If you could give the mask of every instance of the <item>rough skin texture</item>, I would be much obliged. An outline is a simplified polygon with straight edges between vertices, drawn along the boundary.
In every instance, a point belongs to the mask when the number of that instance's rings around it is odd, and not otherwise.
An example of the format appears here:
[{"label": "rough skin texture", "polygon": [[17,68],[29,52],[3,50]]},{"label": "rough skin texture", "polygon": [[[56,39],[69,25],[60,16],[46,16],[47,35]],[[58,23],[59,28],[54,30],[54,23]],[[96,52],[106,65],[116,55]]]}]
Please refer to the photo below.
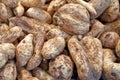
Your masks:
[{"label": "rough skin texture", "polygon": [[35,33],[40,31],[45,32],[47,32],[50,28],[51,30],[51,26],[46,23],[41,22],[38,20],[31,18],[23,16],[21,17],[13,17],[9,19],[9,26],[19,26],[23,29],[22,30],[28,33],[30,33],[35,34]]},{"label": "rough skin texture", "polygon": [[93,22],[91,26],[91,30],[87,33],[87,36],[91,36],[99,38],[104,31],[105,27],[105,25],[100,22],[101,21],[96,20],[94,21]]},{"label": "rough skin texture", "polygon": [[25,66],[26,65],[28,61],[31,57],[33,53],[33,35],[31,34],[29,34],[17,45],[16,50],[16,55],[17,65],[21,67],[21,66]]},{"label": "rough skin texture", "polygon": [[8,30],[4,32],[0,33],[1,38],[0,39],[0,43],[11,43],[15,41],[16,39],[20,37],[22,32],[22,28],[21,28],[17,26],[16,26],[12,28],[11,28]]},{"label": "rough skin texture", "polygon": [[53,77],[43,70],[40,68],[39,67],[35,68],[32,72],[33,76],[37,77],[39,80],[55,80]]},{"label": "rough skin texture", "polygon": [[68,42],[68,47],[73,60],[74,61],[77,68],[77,72],[80,79],[85,80],[99,80],[102,72],[102,46],[100,41],[96,38],[95,38],[88,36],[85,37],[80,41],[79,42],[77,38],[73,36]]},{"label": "rough skin texture", "polygon": [[17,71],[15,63],[12,61],[10,61],[1,69],[0,74],[0,80],[16,80],[17,75]]},{"label": "rough skin texture", "polygon": [[108,9],[106,10],[105,11],[100,17],[102,20],[103,21],[107,22],[111,22],[115,20],[116,19],[117,19],[119,12],[119,0],[111,0],[111,3]]},{"label": "rough skin texture", "polygon": [[103,46],[107,48],[115,48],[115,46],[116,46],[118,41],[120,37],[119,36],[116,32],[107,32],[103,33],[100,37],[100,41],[101,40]]},{"label": "rough skin texture", "polygon": [[61,6],[63,6],[66,2],[66,0],[52,0],[47,8],[47,12],[49,12],[52,16],[56,10],[57,11]]},{"label": "rough skin texture", "polygon": [[9,30],[11,27],[4,23],[2,24],[0,24],[0,34]]},{"label": "rough skin texture", "polygon": [[15,8],[18,4],[19,0],[0,0],[0,2],[4,3],[4,4],[10,8]]},{"label": "rough skin texture", "polygon": [[13,11],[16,16],[22,16],[23,15],[25,10],[23,6],[22,7],[21,2],[20,4],[19,2],[17,7],[13,9]]},{"label": "rough skin texture", "polygon": [[[120,75],[119,77],[120,71],[120,66],[119,68],[120,64],[119,63],[115,63],[116,58],[112,50],[110,49],[104,49],[103,52],[104,56],[103,54],[103,79],[106,80],[120,80]],[[109,67],[108,68],[108,66],[109,66]]]},{"label": "rough skin texture", "polygon": [[5,22],[7,22],[7,19],[13,16],[13,14],[10,8],[6,6],[2,3],[0,3],[0,21]]},{"label": "rough skin texture", "polygon": [[52,39],[50,38],[58,37],[59,36],[64,38],[67,39],[71,36],[70,35],[63,31],[59,29],[55,28],[54,28],[50,30],[49,31],[46,35],[47,35],[47,39]]},{"label": "rough skin texture", "polygon": [[[119,66],[120,60],[120,9],[120,0],[0,0],[0,80],[120,80],[120,64]],[[110,49],[104,49],[108,47]]]},{"label": "rough skin texture", "polygon": [[66,4],[62,6],[62,7],[57,10],[59,11],[55,11],[57,12],[53,15],[53,20],[54,24],[59,24],[57,25],[61,26],[62,30],[63,30],[68,33],[73,34],[84,34],[88,32],[90,24],[90,17],[88,11],[85,9],[87,8],[85,8],[79,4],[74,4],[70,3],[72,4]]},{"label": "rough skin texture", "polygon": [[119,39],[116,45],[115,49],[117,57],[120,57],[120,39]]},{"label": "rough skin texture", "polygon": [[4,43],[0,44],[0,49],[1,53],[6,54],[4,55],[8,55],[8,59],[13,59],[15,56],[15,46],[11,43]]},{"label": "rough skin texture", "polygon": [[3,43],[1,44],[0,45],[0,68],[1,68],[5,65],[8,60],[9,59],[13,59],[15,56],[15,46],[11,43]]},{"label": "rough skin texture", "polygon": [[111,0],[90,0],[88,3],[92,5],[95,9],[97,13],[98,14],[91,14],[91,19],[97,18],[110,6]]},{"label": "rough skin texture", "polygon": [[51,17],[49,13],[39,8],[32,7],[30,8],[26,11],[26,15],[35,19],[37,19],[43,22],[50,23],[51,23]]},{"label": "rough skin texture", "polygon": [[40,7],[40,6],[45,4],[46,0],[19,0],[23,6],[28,7]]},{"label": "rough skin texture", "polygon": [[63,55],[61,55],[57,57],[56,56],[55,60],[51,60],[49,64],[49,72],[55,79],[62,80],[70,80],[72,75],[73,69],[73,64],[69,56]]},{"label": "rough skin texture", "polygon": [[45,42],[43,46],[42,50],[41,54],[42,53],[43,58],[48,59],[53,59],[54,58],[62,52],[65,46],[65,41],[63,37],[57,37],[50,39],[46,42]]},{"label": "rough skin texture", "polygon": [[118,17],[118,19],[110,23],[107,23],[105,26],[105,32],[108,31],[116,32],[116,33],[120,34],[120,19]]},{"label": "rough skin texture", "polygon": [[23,68],[22,67],[19,71],[19,75],[18,80],[40,80],[37,78],[32,76],[32,74],[27,70]]},{"label": "rough skin texture", "polygon": [[44,34],[40,32],[34,37],[34,44],[35,44],[34,48],[34,52],[32,56],[28,62],[26,68],[28,69],[26,70],[31,70],[38,66],[41,62],[42,60],[41,50],[44,43]]}]

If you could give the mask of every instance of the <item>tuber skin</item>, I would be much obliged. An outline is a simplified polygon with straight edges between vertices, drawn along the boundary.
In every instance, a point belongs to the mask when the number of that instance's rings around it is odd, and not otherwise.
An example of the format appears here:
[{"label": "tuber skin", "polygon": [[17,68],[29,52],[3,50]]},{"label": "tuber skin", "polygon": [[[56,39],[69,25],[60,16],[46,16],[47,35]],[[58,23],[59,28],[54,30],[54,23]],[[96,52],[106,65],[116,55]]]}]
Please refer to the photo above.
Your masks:
[{"label": "tuber skin", "polygon": [[120,0],[0,0],[0,80],[120,80],[120,71],[119,67],[120,57]]},{"label": "tuber skin", "polygon": [[98,17],[110,6],[111,2],[111,0],[91,0],[88,2],[91,6],[92,5],[96,12],[96,14],[91,14],[90,17],[91,15],[91,19],[99,18]]},{"label": "tuber skin", "polygon": [[90,13],[91,17],[91,19],[93,19],[97,18],[110,6],[111,0],[90,0],[87,2],[86,2],[82,0],[67,0],[70,4],[71,2],[74,3],[78,3],[85,7]]},{"label": "tuber skin", "polygon": [[111,0],[90,0],[87,2],[86,2],[82,0],[67,0],[70,4],[71,2],[74,3],[78,3],[85,7],[89,12],[91,16],[90,15],[91,19],[99,18],[98,17],[110,6]]},{"label": "tuber skin", "polygon": [[70,35],[63,31],[57,28],[53,28],[52,30],[51,28],[47,34],[46,33],[47,39],[49,39],[60,36],[61,37],[62,37],[66,40],[70,38]]},{"label": "tuber skin", "polygon": [[73,72],[73,64],[69,56],[63,55],[59,55],[61,56],[58,56],[54,59],[56,60],[51,60],[49,64],[49,73],[57,80],[57,79],[60,80],[70,80]]},{"label": "tuber skin", "polygon": [[[85,46],[82,48],[84,48],[87,55],[89,67],[89,68],[91,72],[91,66],[92,68],[92,73],[89,74],[93,74],[90,76],[93,76],[93,80],[99,80],[101,76],[102,72],[102,59],[103,53],[101,41],[99,39],[89,36],[87,36],[85,37],[82,39],[81,38],[81,43]],[[91,79],[90,77],[89,79]]]},{"label": "tuber skin", "polygon": [[11,43],[4,43],[0,44],[0,50],[2,54],[3,52],[3,54],[8,56],[8,59],[13,59],[15,56],[15,46]]},{"label": "tuber skin", "polygon": [[20,0],[21,4],[26,7],[40,7],[45,4],[46,0]]},{"label": "tuber skin", "polygon": [[118,17],[118,19],[110,23],[106,23],[105,26],[105,31],[103,32],[110,31],[115,32],[119,34],[120,36],[120,19]]},{"label": "tuber skin", "polygon": [[47,13],[48,11],[52,16],[56,10],[57,11],[61,6],[63,6],[66,2],[66,0],[52,0],[49,5],[47,9]]},{"label": "tuber skin", "polygon": [[107,22],[111,22],[117,19],[117,18],[119,14],[119,0],[111,0],[111,3],[108,9],[106,10],[105,11],[100,17],[101,20]]},{"label": "tuber skin", "polygon": [[68,48],[70,52],[70,54],[77,68],[77,72],[80,79],[85,80],[99,80],[101,76],[102,72],[102,45],[100,41],[96,38],[90,37],[92,36],[87,36],[82,39],[80,40],[82,41],[78,41],[78,39],[74,36],[70,38],[68,42]]},{"label": "tuber skin", "polygon": [[0,2],[4,4],[8,7],[10,8],[14,8],[18,5],[18,1],[20,0],[0,0]]},{"label": "tuber skin", "polygon": [[26,11],[26,15],[35,19],[37,19],[43,22],[50,23],[51,23],[51,17],[49,13],[39,8],[32,7],[30,8]]},{"label": "tuber skin", "polygon": [[29,34],[17,45],[16,50],[16,56],[17,66],[20,67],[25,66],[31,57],[33,53],[33,35],[31,34]]},{"label": "tuber skin", "polygon": [[5,65],[8,60],[9,59],[13,59],[15,56],[15,46],[13,44],[9,43],[4,43],[0,44],[0,68],[1,68]]},{"label": "tuber skin", "polygon": [[[119,63],[115,63],[116,58],[112,50],[110,49],[103,49],[103,80],[120,80],[120,75],[119,77],[120,72],[119,65],[120,67]],[[108,66],[109,66],[109,67],[108,68]]]},{"label": "tuber skin", "polygon": [[1,68],[5,65],[8,60],[8,55],[4,54],[5,53],[0,53],[0,68]]},{"label": "tuber skin", "polygon": [[39,66],[40,62],[41,64],[42,59],[41,50],[44,43],[44,34],[41,32],[39,32],[34,38],[34,46],[35,44],[34,48],[34,52],[32,56],[28,62],[26,68],[27,70],[31,70],[38,66]]},{"label": "tuber skin", "polygon": [[85,35],[90,36],[91,36],[99,38],[104,31],[105,29],[105,25],[103,24],[99,21],[98,20],[94,20],[91,26],[91,30]]},{"label": "tuber skin", "polygon": [[13,17],[9,19],[9,26],[20,26],[24,32],[31,34],[34,34],[40,31],[44,33],[48,32],[51,28],[51,26],[49,24],[41,22],[38,20],[31,18],[23,16],[21,17]]},{"label": "tuber skin", "polygon": [[119,39],[116,45],[115,49],[117,57],[120,57],[120,39]]},{"label": "tuber skin", "polygon": [[18,27],[19,26],[14,26],[14,27],[2,33],[0,33],[1,39],[0,38],[0,43],[11,43],[15,41],[16,39],[20,37],[22,32],[22,28]]},{"label": "tuber skin", "polygon": [[0,0],[0,2],[4,4],[8,7],[11,8],[15,8],[18,4],[19,0]]},{"label": "tuber skin", "polygon": [[78,3],[84,7],[88,10],[90,14],[92,14],[96,15],[97,14],[96,11],[92,5],[88,3],[83,0],[67,0],[68,3]]},{"label": "tuber skin", "polygon": [[[82,47],[81,47],[79,42],[77,38],[75,37],[74,37],[70,38],[70,40],[68,42],[68,47],[70,52],[70,56],[71,55],[74,62],[77,68],[77,72],[79,77],[84,80],[88,80],[86,78],[87,74],[84,73],[88,73],[89,69],[88,70],[88,65],[86,61],[87,60],[84,54],[85,54],[85,52]],[[82,69],[82,73],[81,71]],[[77,50],[77,51],[76,52],[76,50]],[[84,64],[83,65],[83,63],[84,63]]]},{"label": "tuber skin", "polygon": [[119,36],[116,32],[104,32],[100,37],[100,39],[102,43],[103,46],[107,48],[115,48],[115,47],[117,44],[120,37]]},{"label": "tuber skin", "polygon": [[24,68],[21,68],[19,71],[19,75],[18,80],[40,80],[37,78],[32,76],[32,75],[29,71]]},{"label": "tuber skin", "polygon": [[13,11],[15,15],[20,17],[21,16],[24,14],[25,10],[23,6],[22,6],[20,2],[19,2],[16,8],[14,9],[13,10]]},{"label": "tuber skin", "polygon": [[2,3],[0,1],[0,21],[3,22],[7,22],[7,18],[8,19],[13,16],[13,14],[10,8],[6,6]]},{"label": "tuber skin", "polygon": [[70,4],[66,4],[59,8],[53,16],[53,20],[54,24],[56,24],[62,27],[60,28],[67,33],[72,34],[84,34],[88,32],[90,25],[90,17],[88,11],[85,9],[87,8],[85,8],[79,4],[75,4],[71,3]]},{"label": "tuber skin", "polygon": [[16,80],[17,76],[17,71],[16,66],[14,61],[10,61],[1,69],[0,74],[0,80]]},{"label": "tuber skin", "polygon": [[11,27],[4,23],[0,24],[0,34],[9,30]]},{"label": "tuber skin", "polygon": [[34,76],[38,78],[40,80],[55,80],[53,77],[43,70],[41,68],[37,67],[38,68],[33,69],[32,73],[33,75]]},{"label": "tuber skin", "polygon": [[43,45],[41,53],[44,59],[53,59],[61,53],[62,53],[62,52],[65,47],[65,41],[63,37],[55,37],[51,39],[50,39],[43,44],[45,45]]}]

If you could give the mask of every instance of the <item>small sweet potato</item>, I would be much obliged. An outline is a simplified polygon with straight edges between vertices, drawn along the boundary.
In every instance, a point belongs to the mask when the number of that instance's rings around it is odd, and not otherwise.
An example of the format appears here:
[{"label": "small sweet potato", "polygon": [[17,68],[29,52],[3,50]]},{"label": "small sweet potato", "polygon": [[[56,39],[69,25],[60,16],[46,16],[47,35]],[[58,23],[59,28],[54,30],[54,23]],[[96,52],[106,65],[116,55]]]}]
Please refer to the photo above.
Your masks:
[{"label": "small sweet potato", "polygon": [[73,72],[73,63],[69,56],[63,55],[59,55],[59,56],[54,59],[56,60],[51,60],[49,64],[49,73],[57,80],[57,79],[60,80],[70,80]]},{"label": "small sweet potato", "polygon": [[54,58],[61,53],[64,49],[65,45],[65,41],[63,37],[55,37],[51,39],[50,39],[44,43],[42,50],[42,53],[41,51],[43,58],[48,59],[53,59]]},{"label": "small sweet potato", "polygon": [[21,66],[19,67],[24,66],[26,65],[28,61],[31,57],[33,53],[33,35],[31,34],[29,34],[17,45],[16,50],[16,54],[17,66]]}]

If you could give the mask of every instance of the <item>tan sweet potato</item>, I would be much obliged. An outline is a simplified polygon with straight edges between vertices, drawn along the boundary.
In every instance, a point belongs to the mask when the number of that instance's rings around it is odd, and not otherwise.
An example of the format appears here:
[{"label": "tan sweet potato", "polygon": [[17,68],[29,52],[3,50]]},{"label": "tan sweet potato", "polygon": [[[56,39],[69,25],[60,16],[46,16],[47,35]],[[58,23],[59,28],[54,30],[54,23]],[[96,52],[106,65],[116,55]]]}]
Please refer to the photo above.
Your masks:
[{"label": "tan sweet potato", "polygon": [[65,46],[65,41],[63,37],[56,37],[51,39],[50,39],[44,43],[41,54],[42,54],[43,58],[48,59],[53,59],[54,58],[62,52]]},{"label": "tan sweet potato", "polygon": [[0,72],[0,80],[16,80],[17,76],[17,71],[16,66],[14,61],[9,61],[2,69]]},{"label": "tan sweet potato", "polygon": [[52,0],[49,5],[47,9],[47,13],[48,11],[52,16],[56,10],[57,11],[61,6],[63,6],[66,2],[66,0]]},{"label": "tan sweet potato", "polygon": [[10,25],[9,27],[8,25],[3,23],[4,24],[0,24],[0,34],[9,30],[10,29]]},{"label": "tan sweet potato", "polygon": [[43,22],[50,23],[51,23],[51,17],[49,13],[39,8],[32,7],[30,8],[26,11],[26,15],[35,19],[37,19]]},{"label": "tan sweet potato", "polygon": [[79,42],[77,38],[73,36],[68,42],[68,48],[70,52],[70,54],[77,68],[77,72],[80,79],[85,80],[99,80],[101,76],[102,70],[102,45],[100,41],[96,38],[95,38],[88,36],[85,37],[80,41]]},{"label": "tan sweet potato", "polygon": [[16,50],[16,54],[17,66],[21,66],[19,67],[24,66],[26,65],[28,61],[31,57],[33,53],[33,35],[31,34],[29,34],[17,45]]},{"label": "tan sweet potato", "polygon": [[57,80],[57,79],[60,80],[70,80],[73,72],[73,63],[70,58],[70,57],[65,55],[61,55],[57,57],[56,56],[55,60],[51,60],[49,64],[49,73]]},{"label": "tan sweet potato", "polygon": [[13,44],[9,43],[4,43],[0,44],[0,68],[1,68],[5,65],[8,60],[9,59],[13,59],[15,55],[15,46]]},{"label": "tan sweet potato", "polygon": [[[115,62],[117,58],[115,56],[112,50],[110,49],[103,49],[103,80],[119,80],[120,78],[119,73],[120,75],[120,66],[119,68],[120,64]],[[109,66],[109,67],[108,68],[108,66]]]},{"label": "tan sweet potato", "polygon": [[71,4],[66,4],[59,8],[53,16],[53,20],[54,24],[56,24],[60,26],[61,26],[62,30],[68,33],[73,34],[84,34],[88,32],[90,25],[90,16],[86,8],[80,5],[81,4],[77,4],[69,3]]},{"label": "tan sweet potato", "polygon": [[86,8],[89,12],[91,14],[97,15],[95,14],[97,14],[96,11],[92,5],[88,3],[83,0],[65,0],[69,3],[76,3],[81,5]]},{"label": "tan sweet potato", "polygon": [[0,21],[5,22],[7,22],[7,19],[13,16],[13,14],[10,8],[5,6],[3,3],[0,3]]},{"label": "tan sweet potato", "polygon": [[93,22],[91,26],[91,30],[87,33],[87,36],[91,36],[99,38],[104,31],[105,29],[105,25],[100,22],[101,21],[96,20],[94,21]]},{"label": "tan sweet potato", "polygon": [[14,26],[12,27],[16,26],[20,26],[23,30],[24,32],[33,34],[38,32],[41,31],[42,32],[46,32],[51,29],[51,26],[49,24],[41,22],[41,21],[31,18],[24,16],[20,17],[13,17],[9,19],[9,26]]},{"label": "tan sweet potato", "polygon": [[14,14],[17,16],[22,16],[23,15],[25,10],[23,6],[22,6],[20,2],[19,2],[16,8],[13,9]]},{"label": "tan sweet potato", "polygon": [[103,14],[99,17],[103,20],[101,21],[110,22],[111,22],[115,20],[116,19],[117,19],[119,12],[119,0],[111,0],[111,3],[108,9],[107,10],[106,9],[104,13],[103,11]]},{"label": "tan sweet potato", "polygon": [[55,80],[53,77],[43,70],[40,68],[39,67],[35,68],[32,72],[33,76],[37,77],[39,80]]},{"label": "tan sweet potato", "polygon": [[98,17],[110,6],[111,0],[90,0],[88,3],[92,5],[96,11],[96,14],[91,14],[91,19],[97,18]]},{"label": "tan sweet potato", "polygon": [[22,28],[21,28],[17,26],[14,27],[4,32],[0,33],[1,38],[0,39],[0,43],[11,43],[15,41],[16,39],[20,37],[22,32]]},{"label": "tan sweet potato", "polygon": [[19,75],[18,80],[40,80],[37,78],[32,76],[32,74],[27,70],[23,68],[22,67],[19,71]]},{"label": "tan sweet potato", "polygon": [[107,32],[103,33],[100,37],[100,41],[101,40],[103,46],[107,48],[115,48],[115,47],[117,44],[119,39],[120,39],[119,35],[115,32]]},{"label": "tan sweet potato", "polygon": [[21,4],[26,7],[40,7],[40,6],[45,4],[46,0],[20,0]]},{"label": "tan sweet potato", "polygon": [[50,30],[49,31],[46,35],[47,35],[47,39],[49,39],[60,36],[61,37],[66,38],[64,39],[69,39],[70,35],[63,31],[57,28],[54,28]]},{"label": "tan sweet potato", "polygon": [[117,57],[120,57],[120,39],[119,39],[116,45],[115,50]]},{"label": "tan sweet potato", "polygon": [[41,62],[42,60],[41,50],[44,43],[44,34],[41,32],[39,32],[34,38],[34,46],[35,44],[34,48],[34,52],[32,56],[29,60],[26,67],[27,70],[31,70],[38,66]]},{"label": "tan sweet potato", "polygon": [[114,32],[115,32],[119,34],[120,34],[120,19],[118,17],[118,19],[112,22],[108,23],[105,24],[105,32],[109,32],[107,31],[111,32],[109,31]]},{"label": "tan sweet potato", "polygon": [[1,53],[2,53],[7,56],[8,56],[8,59],[13,59],[15,56],[15,46],[11,43],[4,43],[0,44],[0,49]]}]

